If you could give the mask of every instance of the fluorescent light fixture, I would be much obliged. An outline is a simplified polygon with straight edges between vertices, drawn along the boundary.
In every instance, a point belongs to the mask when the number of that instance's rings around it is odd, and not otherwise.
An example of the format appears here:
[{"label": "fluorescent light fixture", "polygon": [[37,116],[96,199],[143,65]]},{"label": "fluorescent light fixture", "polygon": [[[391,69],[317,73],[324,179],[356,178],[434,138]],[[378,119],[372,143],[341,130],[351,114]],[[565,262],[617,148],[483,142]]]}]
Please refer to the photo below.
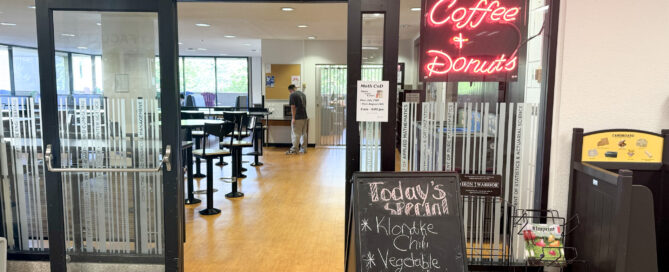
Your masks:
[{"label": "fluorescent light fixture", "polygon": [[364,46],[363,45],[362,50],[377,50],[380,48],[376,47],[368,46]]},{"label": "fluorescent light fixture", "polygon": [[0,25],[5,26],[16,26],[16,24],[14,23],[5,22],[1,22]]},{"label": "fluorescent light fixture", "polygon": [[250,46],[252,45],[248,43],[244,43],[242,45],[246,46]]},{"label": "fluorescent light fixture", "polygon": [[29,9],[33,9],[37,8],[33,5],[28,6]]},{"label": "fluorescent light fixture", "polygon": [[281,10],[284,11],[294,11],[294,8],[290,7],[282,7]]},{"label": "fluorescent light fixture", "polygon": [[199,27],[208,27],[212,26],[210,24],[202,23],[196,23],[195,25]]},{"label": "fluorescent light fixture", "polygon": [[224,35],[225,38],[234,38],[237,36],[231,35]]},{"label": "fluorescent light fixture", "polygon": [[78,49],[85,50],[89,49],[88,48],[84,46],[80,46],[78,47],[76,48]]},{"label": "fluorescent light fixture", "polygon": [[419,7],[413,7],[409,9],[412,11],[421,11],[421,8]]},{"label": "fluorescent light fixture", "polygon": [[317,38],[314,36],[308,36],[307,39],[311,40],[315,40]]},{"label": "fluorescent light fixture", "polygon": [[208,49],[204,48],[197,48],[198,51],[205,51]]},{"label": "fluorescent light fixture", "polygon": [[62,33],[61,36],[70,37],[74,37],[77,35],[73,34],[67,33]]},{"label": "fluorescent light fixture", "polygon": [[183,43],[182,42],[178,42],[178,45],[183,45]]},{"label": "fluorescent light fixture", "polygon": [[299,25],[296,27],[301,28],[306,28],[309,26],[307,25]]},{"label": "fluorescent light fixture", "polygon": [[101,26],[102,24],[99,22],[96,23],[97,26]]}]

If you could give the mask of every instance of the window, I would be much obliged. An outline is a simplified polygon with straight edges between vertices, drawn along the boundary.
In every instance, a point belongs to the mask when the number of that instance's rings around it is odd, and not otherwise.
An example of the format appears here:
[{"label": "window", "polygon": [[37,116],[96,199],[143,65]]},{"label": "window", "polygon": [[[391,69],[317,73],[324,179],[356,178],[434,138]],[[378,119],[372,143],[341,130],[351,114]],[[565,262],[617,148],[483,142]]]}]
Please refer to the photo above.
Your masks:
[{"label": "window", "polygon": [[216,82],[215,73],[215,62],[214,58],[194,57],[187,57],[185,60],[185,74],[184,76],[186,80],[185,87],[186,94],[196,93],[197,94],[201,94],[202,99],[196,99],[196,101],[201,101],[196,103],[196,106],[205,106],[210,107],[215,105]]},{"label": "window", "polygon": [[60,52],[56,52],[55,62],[56,66],[56,70],[57,92],[59,94],[68,95],[70,92],[69,69],[69,59],[67,53]]},{"label": "window", "polygon": [[87,55],[72,54],[72,63],[73,85],[73,93],[78,94],[91,94],[95,92],[93,92],[92,61],[91,56]]},{"label": "window", "polygon": [[38,56],[37,50],[13,47],[13,58],[12,62],[14,71],[15,95],[20,96],[35,96],[39,95],[40,85],[39,75]]},{"label": "window", "polygon": [[248,60],[245,58],[216,58],[217,84],[217,106],[235,106],[237,97],[240,96],[248,96]]},{"label": "window", "polygon": [[103,93],[103,68],[101,56],[96,56],[94,57],[95,69],[95,93],[99,93],[99,94]]},{"label": "window", "polygon": [[10,78],[9,61],[9,57],[8,48],[4,46],[0,46],[0,95],[6,96],[11,95],[11,85]]}]

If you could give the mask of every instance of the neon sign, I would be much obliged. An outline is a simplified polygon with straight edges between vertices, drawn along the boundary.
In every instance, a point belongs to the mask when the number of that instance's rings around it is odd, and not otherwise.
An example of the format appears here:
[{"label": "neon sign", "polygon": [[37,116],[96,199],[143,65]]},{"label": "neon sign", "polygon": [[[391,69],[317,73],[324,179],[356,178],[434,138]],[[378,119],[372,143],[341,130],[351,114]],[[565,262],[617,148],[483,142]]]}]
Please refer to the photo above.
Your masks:
[{"label": "neon sign", "polygon": [[524,0],[423,0],[421,32],[421,76],[426,81],[511,81],[517,79],[518,57],[518,51],[522,42],[521,26],[526,21],[522,13],[524,9]]}]

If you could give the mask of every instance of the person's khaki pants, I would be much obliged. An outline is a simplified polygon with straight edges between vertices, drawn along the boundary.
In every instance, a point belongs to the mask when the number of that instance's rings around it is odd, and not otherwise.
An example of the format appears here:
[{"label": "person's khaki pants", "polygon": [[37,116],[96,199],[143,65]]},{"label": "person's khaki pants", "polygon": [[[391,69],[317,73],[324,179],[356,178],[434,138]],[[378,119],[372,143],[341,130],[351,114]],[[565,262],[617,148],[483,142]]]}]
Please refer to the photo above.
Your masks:
[{"label": "person's khaki pants", "polygon": [[306,151],[307,144],[306,133],[306,127],[307,119],[303,119],[301,120],[295,120],[292,124],[292,131],[291,135],[292,143],[291,151],[297,152],[300,146],[300,143],[302,143],[302,149]]}]

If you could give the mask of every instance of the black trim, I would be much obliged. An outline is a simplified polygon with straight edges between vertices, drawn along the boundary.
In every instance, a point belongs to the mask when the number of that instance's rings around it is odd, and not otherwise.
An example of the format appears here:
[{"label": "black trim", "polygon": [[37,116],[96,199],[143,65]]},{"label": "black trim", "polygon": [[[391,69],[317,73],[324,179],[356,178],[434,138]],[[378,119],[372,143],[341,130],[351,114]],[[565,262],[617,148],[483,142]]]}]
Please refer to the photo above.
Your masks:
[{"label": "black trim", "polygon": [[99,263],[129,264],[154,264],[156,265],[164,263],[164,258],[161,256],[133,255],[116,255],[94,254],[78,254],[76,255],[71,255],[71,262]]},{"label": "black trim", "polygon": [[[359,134],[358,125],[356,121],[357,113],[354,105],[357,103],[357,81],[361,79],[362,51],[361,47],[362,41],[361,27],[362,25],[362,18],[361,14],[362,8],[362,0],[351,0],[348,5],[347,64],[347,95],[347,118],[346,122],[347,126],[346,135],[346,159],[345,202],[345,211],[350,213],[352,185],[349,181],[351,180],[353,173],[359,171],[360,151]],[[349,216],[346,216],[345,226],[349,226]],[[348,251],[348,245],[344,248]]]},{"label": "black trim", "polygon": [[10,92],[12,96],[15,96],[15,83],[14,68],[13,61],[14,63],[13,56],[13,47],[11,46],[7,46],[8,50],[8,57],[10,77]]},{"label": "black trim", "polygon": [[8,261],[49,261],[49,253],[48,251],[46,252],[38,252],[40,253],[32,252],[9,252],[7,253],[7,257]]},{"label": "black trim", "polygon": [[546,19],[549,24],[547,36],[548,44],[544,44],[543,57],[547,62],[542,66],[544,70],[541,76],[546,79],[542,81],[542,88],[545,92],[541,99],[540,107],[540,121],[538,129],[539,133],[537,146],[538,146],[537,158],[536,162],[537,168],[535,175],[535,207],[540,207],[540,210],[544,211],[548,210],[548,193],[550,180],[550,168],[553,124],[556,77],[556,73],[555,69],[557,60],[559,23],[560,13],[560,0],[550,0],[548,4],[550,8],[550,13]]},{"label": "black trim", "polygon": [[583,136],[586,136],[600,133],[615,132],[619,132],[617,131],[624,132],[630,132],[643,133],[652,135],[660,137],[665,137],[661,134],[647,131],[632,129],[608,129],[604,130],[601,130],[584,133]]}]

